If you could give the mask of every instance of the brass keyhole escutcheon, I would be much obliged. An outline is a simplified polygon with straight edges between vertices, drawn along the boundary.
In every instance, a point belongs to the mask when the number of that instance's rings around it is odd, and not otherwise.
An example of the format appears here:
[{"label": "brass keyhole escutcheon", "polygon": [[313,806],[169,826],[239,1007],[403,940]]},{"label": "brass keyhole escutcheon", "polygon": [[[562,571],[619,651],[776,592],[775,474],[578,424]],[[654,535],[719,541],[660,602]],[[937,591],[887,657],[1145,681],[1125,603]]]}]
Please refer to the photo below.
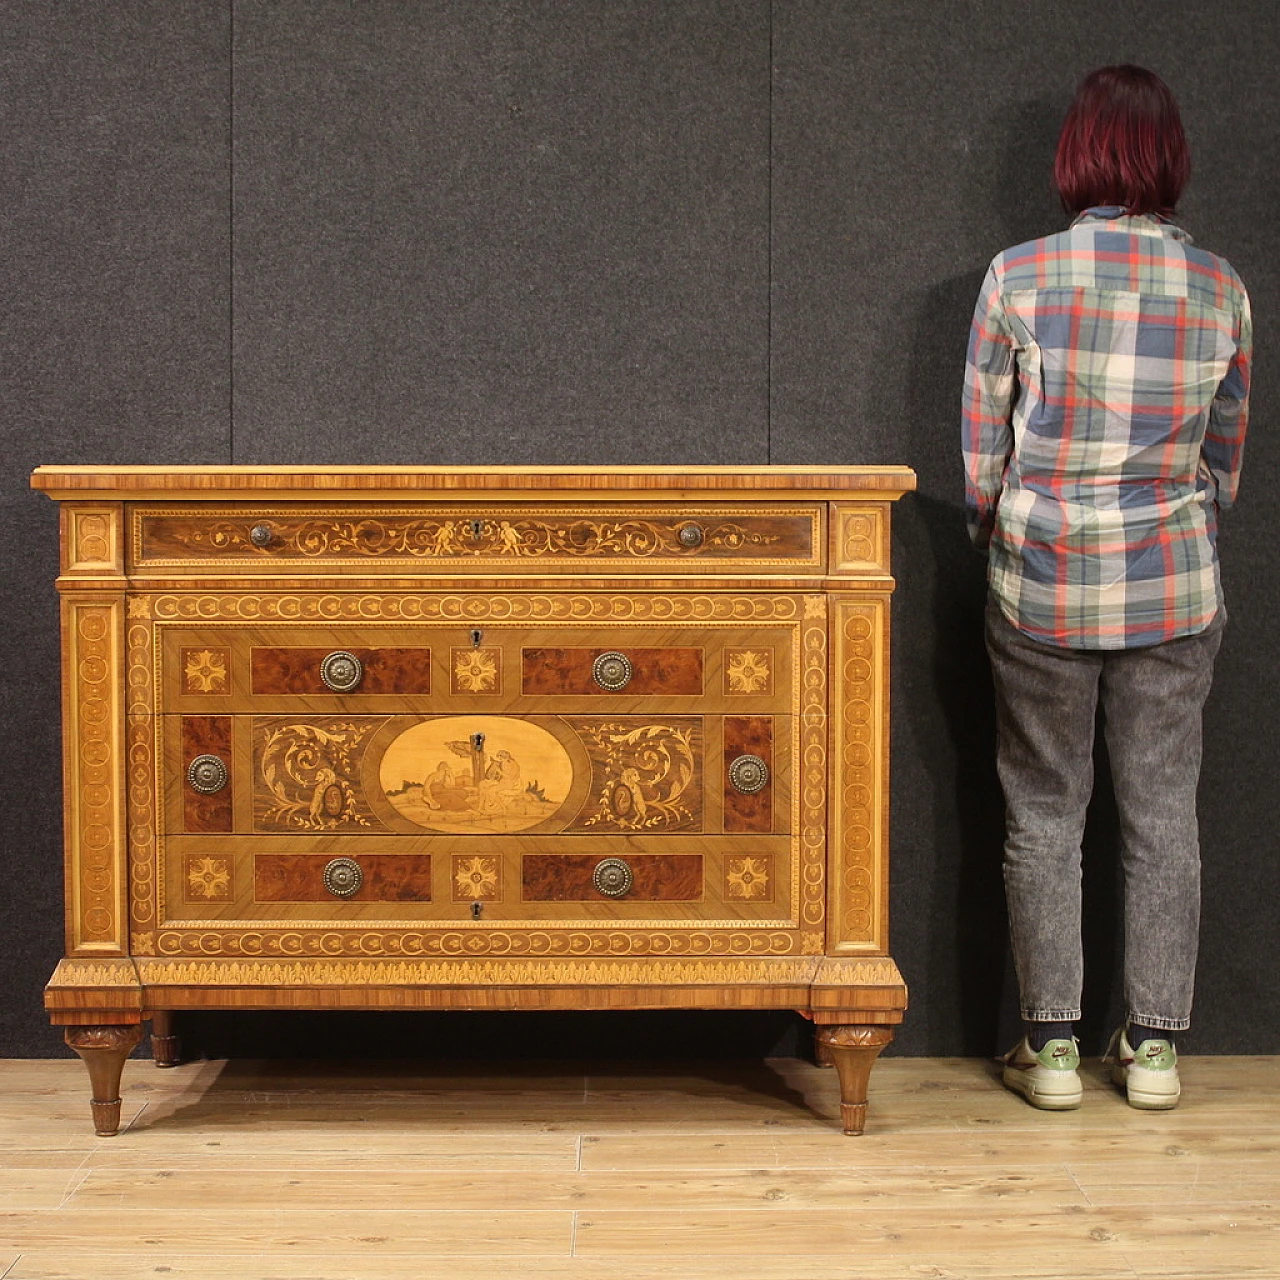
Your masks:
[{"label": "brass keyhole escutcheon", "polygon": [[611,857],[602,860],[593,870],[592,881],[594,886],[601,894],[613,898],[624,897],[632,888],[634,879],[632,871],[628,864],[620,858]]},{"label": "brass keyhole escutcheon", "polygon": [[625,687],[632,677],[633,669],[630,660],[622,653],[611,651],[599,655],[594,661],[592,669],[593,677],[598,686],[607,691],[618,691]]},{"label": "brass keyhole escutcheon", "polygon": [[739,792],[745,794],[756,794],[767,785],[769,778],[769,771],[766,763],[760,756],[745,754],[734,759],[729,768],[729,779],[732,786]]},{"label": "brass keyhole escutcheon", "polygon": [[323,870],[323,882],[327,891],[339,898],[349,898],[359,891],[363,883],[363,873],[358,863],[349,857],[339,857],[330,861]]},{"label": "brass keyhole escutcheon", "polygon": [[340,693],[349,692],[357,688],[363,677],[363,664],[356,656],[346,651],[336,651],[327,655],[321,662],[320,673],[322,681],[330,690]]},{"label": "brass keyhole escutcheon", "polygon": [[187,771],[187,781],[194,790],[203,794],[215,794],[224,788],[228,780],[228,770],[224,761],[216,755],[202,754],[192,760]]}]

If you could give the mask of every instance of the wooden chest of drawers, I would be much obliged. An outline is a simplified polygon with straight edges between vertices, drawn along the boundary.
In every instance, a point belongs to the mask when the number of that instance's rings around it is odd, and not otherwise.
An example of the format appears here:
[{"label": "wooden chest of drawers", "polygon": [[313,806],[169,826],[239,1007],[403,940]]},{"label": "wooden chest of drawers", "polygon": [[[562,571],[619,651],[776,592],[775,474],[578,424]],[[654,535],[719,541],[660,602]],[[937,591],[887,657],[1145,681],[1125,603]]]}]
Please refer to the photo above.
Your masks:
[{"label": "wooden chest of drawers", "polygon": [[159,1063],[173,1060],[172,1012],[192,1008],[794,1008],[817,1024],[819,1052],[840,1071],[845,1132],[862,1131],[868,1072],[906,1007],[905,986],[887,951],[889,536],[891,502],[915,484],[907,468],[309,469],[40,467],[32,482],[61,503],[68,950],[46,990],[46,1008],[90,1069],[97,1132],[116,1132],[121,1066],[149,1019]]}]

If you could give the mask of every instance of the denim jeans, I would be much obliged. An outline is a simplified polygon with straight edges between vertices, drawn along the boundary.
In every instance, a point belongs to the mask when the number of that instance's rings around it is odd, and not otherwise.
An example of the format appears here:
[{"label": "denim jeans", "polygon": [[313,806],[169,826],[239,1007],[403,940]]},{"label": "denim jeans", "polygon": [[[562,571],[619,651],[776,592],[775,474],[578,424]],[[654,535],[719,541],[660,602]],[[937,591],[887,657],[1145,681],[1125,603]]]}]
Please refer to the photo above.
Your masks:
[{"label": "denim jeans", "polygon": [[1006,802],[1005,884],[1023,1017],[1029,1021],[1074,1021],[1079,1018],[1083,970],[1081,934],[1081,842],[1092,788],[1095,714],[1100,697],[1120,823],[1125,923],[1124,993],[1130,1021],[1173,1032],[1189,1027],[1199,927],[1200,864],[1195,800],[1202,753],[1202,712],[1226,618],[1222,609],[1205,632],[1145,648],[1117,650],[1071,650],[1044,645],[1019,632],[989,599],[985,630],[996,690],[998,771]]}]

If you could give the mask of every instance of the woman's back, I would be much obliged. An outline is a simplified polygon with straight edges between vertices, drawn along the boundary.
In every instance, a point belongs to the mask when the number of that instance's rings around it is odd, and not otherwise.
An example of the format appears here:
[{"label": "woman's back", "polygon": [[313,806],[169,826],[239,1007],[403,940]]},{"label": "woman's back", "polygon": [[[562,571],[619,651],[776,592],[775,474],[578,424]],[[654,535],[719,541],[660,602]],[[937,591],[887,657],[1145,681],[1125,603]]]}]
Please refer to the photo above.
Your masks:
[{"label": "woman's back", "polygon": [[[1226,260],[1192,246],[1186,233],[1165,219],[1108,208],[1087,209],[1067,231],[1006,250],[993,261],[981,294],[970,347],[966,415],[975,456],[999,457],[1004,468],[990,527],[991,586],[1006,615],[1027,634],[1066,647],[1119,648],[1152,644],[1204,629],[1221,604],[1215,548],[1216,508],[1234,499],[1243,437],[1244,366],[1235,367],[1249,327],[1247,294]],[[1005,422],[1011,441],[992,428],[989,406],[1012,397]]]}]

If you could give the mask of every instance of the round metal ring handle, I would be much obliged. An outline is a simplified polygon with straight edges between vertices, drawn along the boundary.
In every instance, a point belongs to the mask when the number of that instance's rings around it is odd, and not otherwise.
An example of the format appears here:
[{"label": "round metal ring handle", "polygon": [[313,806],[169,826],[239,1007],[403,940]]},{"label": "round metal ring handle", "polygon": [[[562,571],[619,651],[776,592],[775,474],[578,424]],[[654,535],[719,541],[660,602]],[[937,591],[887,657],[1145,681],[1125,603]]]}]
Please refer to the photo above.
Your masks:
[{"label": "round metal ring handle", "polygon": [[262,548],[269,546],[273,538],[273,531],[269,525],[260,523],[252,527],[250,531],[250,541],[255,547]]},{"label": "round metal ring handle", "polygon": [[632,663],[623,653],[611,651],[599,655],[594,661],[592,669],[593,677],[598,686],[607,691],[617,691],[623,689],[629,682],[633,673]]},{"label": "round metal ring handle", "polygon": [[323,871],[323,882],[327,891],[338,898],[349,898],[358,892],[363,884],[363,873],[358,863],[349,857],[338,857],[327,863]]},{"label": "round metal ring handle", "polygon": [[613,898],[624,897],[633,887],[633,873],[628,864],[620,858],[610,857],[599,862],[593,870],[592,883],[601,894]]},{"label": "round metal ring handle", "polygon": [[769,778],[769,771],[766,763],[760,756],[745,754],[734,759],[729,766],[729,781],[736,791],[745,794],[756,794],[767,785]]},{"label": "round metal ring handle", "polygon": [[704,539],[704,532],[701,526],[695,523],[687,523],[680,528],[677,536],[681,545],[687,548],[695,548],[701,545]]},{"label": "round metal ring handle", "polygon": [[363,664],[356,656],[346,651],[336,651],[327,655],[320,664],[320,674],[324,683],[330,690],[340,693],[350,692],[360,685],[363,675]]},{"label": "round metal ring handle", "polygon": [[210,754],[202,754],[192,760],[187,771],[187,781],[194,790],[203,794],[214,794],[220,791],[226,786],[229,776],[226,764],[220,757]]}]

